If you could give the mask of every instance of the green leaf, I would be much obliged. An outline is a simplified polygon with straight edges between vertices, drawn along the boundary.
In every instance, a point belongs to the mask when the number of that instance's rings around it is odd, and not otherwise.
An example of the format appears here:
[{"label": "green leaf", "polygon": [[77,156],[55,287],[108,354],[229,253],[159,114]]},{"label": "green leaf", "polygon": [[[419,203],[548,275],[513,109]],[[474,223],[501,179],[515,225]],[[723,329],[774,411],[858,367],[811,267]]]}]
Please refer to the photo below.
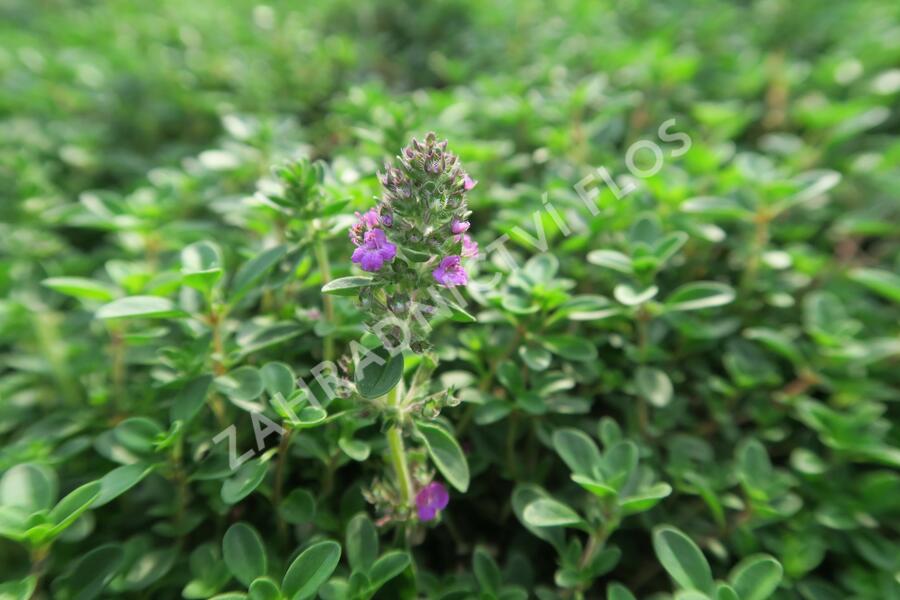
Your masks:
[{"label": "green leaf", "polygon": [[[126,559],[126,566],[120,574],[121,579],[117,581],[115,588],[130,591],[137,591],[146,589],[161,579],[169,572],[180,557],[177,553],[173,553],[170,548],[148,549],[145,538],[137,537],[131,538],[133,550],[126,545],[125,551]],[[135,560],[128,560],[133,556]]]},{"label": "green leaf", "polygon": [[350,276],[333,280],[322,287],[322,293],[343,296],[357,296],[359,289],[373,285],[373,278],[365,276]]},{"label": "green leaf", "polygon": [[741,600],[737,594],[732,587],[727,584],[723,583],[718,583],[716,590],[715,600]]},{"label": "green leaf", "polygon": [[583,295],[576,296],[565,302],[558,310],[557,315],[567,318],[573,321],[589,321],[605,319],[620,314],[623,309],[619,306],[613,303],[607,297],[596,295]]},{"label": "green leaf", "polygon": [[95,313],[95,317],[102,320],[143,318],[148,319],[181,317],[188,316],[185,312],[177,308],[172,301],[166,298],[154,296],[132,296],[115,300],[100,307]]},{"label": "green leaf", "polygon": [[130,451],[137,454],[150,454],[154,452],[155,441],[164,431],[162,427],[153,420],[145,417],[132,417],[120,422],[113,430],[114,437],[119,443]]},{"label": "green leaf", "polygon": [[621,252],[610,250],[593,250],[587,254],[587,260],[592,264],[607,268],[629,275],[633,274],[633,267],[631,259]]},{"label": "green leaf", "polygon": [[16,581],[10,581],[0,584],[0,600],[29,600],[33,597],[37,584],[37,580],[36,576],[32,575]]},{"label": "green leaf", "polygon": [[376,560],[372,566],[369,575],[372,591],[376,590],[392,579],[399,575],[412,563],[409,554],[403,551],[392,551],[386,553]]},{"label": "green leaf", "polygon": [[249,365],[245,365],[215,379],[216,387],[232,400],[241,403],[247,403],[257,399],[262,393],[264,389],[264,382],[259,370]]},{"label": "green leaf", "polygon": [[608,586],[607,591],[607,600],[635,600],[634,595],[626,588],[622,584],[614,583]]},{"label": "green leaf", "polygon": [[679,287],[666,298],[664,305],[668,311],[692,311],[722,306],[731,303],[735,297],[735,290],[726,284],[705,281],[703,282],[692,282]]},{"label": "green leaf", "polygon": [[267,577],[262,577],[253,581],[249,588],[247,596],[248,600],[282,600],[281,592],[276,582]]},{"label": "green leaf", "polygon": [[455,488],[463,493],[467,491],[469,484],[470,476],[468,464],[461,448],[453,436],[441,427],[424,422],[416,421],[416,428],[422,439],[430,456],[438,469],[448,482]]},{"label": "green leaf", "polygon": [[754,438],[750,438],[738,446],[736,451],[738,478],[751,490],[763,490],[772,482],[773,470],[769,456],[763,444]]},{"label": "green leaf", "polygon": [[153,466],[148,466],[144,464],[137,463],[129,465],[121,466],[109,472],[99,480],[101,485],[100,493],[91,505],[92,508],[97,508],[110,502],[124,493],[136,485],[154,470]]},{"label": "green leaf", "polygon": [[199,241],[184,248],[181,253],[182,273],[185,284],[207,293],[223,274],[221,252],[216,245],[208,241]]},{"label": "green leaf", "polygon": [[325,422],[329,418],[327,412],[320,407],[310,406],[305,406],[296,415],[296,420],[291,419],[291,426],[297,429],[302,429],[314,427]]},{"label": "green leaf", "polygon": [[274,347],[294,338],[305,332],[307,328],[296,323],[288,322],[277,322],[269,324],[260,325],[245,323],[236,337],[238,348],[235,356],[236,360],[250,355],[266,348]]},{"label": "green leaf", "polygon": [[529,369],[533,371],[544,371],[549,367],[552,361],[552,354],[543,348],[532,345],[524,345],[519,347],[518,352],[520,357]]},{"label": "green leaf", "polygon": [[541,527],[558,526],[579,525],[583,523],[582,517],[568,506],[556,500],[548,498],[535,500],[526,506],[523,515],[526,522],[532,526]]},{"label": "green leaf", "polygon": [[341,546],[334,541],[326,540],[312,545],[305,550],[292,562],[285,575],[282,584],[282,592],[288,600],[302,600],[314,597],[318,590],[327,580],[337,566],[341,553]]},{"label": "green leaf", "polygon": [[285,398],[289,398],[295,389],[296,383],[296,378],[291,368],[287,365],[281,362],[271,362],[264,365],[259,371],[265,390],[272,396],[279,393]]},{"label": "green leaf", "polygon": [[447,307],[451,313],[451,319],[456,322],[465,323],[472,323],[477,322],[477,318],[463,308],[452,302],[447,301]]},{"label": "green leaf", "polygon": [[600,470],[604,476],[604,483],[620,491],[637,467],[639,458],[639,451],[636,445],[628,439],[617,443],[610,447],[604,454]]},{"label": "green leaf", "polygon": [[8,538],[17,541],[22,541],[29,530],[28,525],[28,521],[32,513],[25,509],[15,506],[0,506],[0,536]]},{"label": "green leaf", "polygon": [[654,506],[661,500],[667,497],[671,494],[672,490],[671,486],[665,483],[658,483],[648,488],[643,490],[635,494],[619,499],[619,508],[623,515],[635,514],[646,511]]},{"label": "green leaf", "polygon": [[175,421],[190,422],[202,408],[206,401],[210,385],[213,380],[212,375],[201,375],[188,381],[180,391],[174,400],[170,408],[170,421]]},{"label": "green leaf", "polygon": [[707,594],[694,590],[683,590],[677,591],[674,595],[673,600],[710,600],[710,598]]},{"label": "green leaf", "polygon": [[376,399],[388,393],[399,382],[403,375],[404,359],[402,352],[398,352],[392,356],[385,347],[377,347],[361,357],[355,373],[355,378],[357,390],[362,397],[369,399]]},{"label": "green leaf", "polygon": [[653,256],[658,260],[660,265],[664,264],[682,248],[689,238],[687,234],[681,231],[675,231],[666,235],[653,246]]},{"label": "green leaf", "polygon": [[61,293],[77,298],[91,300],[99,300],[108,302],[114,299],[120,293],[114,286],[91,279],[76,277],[55,277],[46,279],[41,282],[44,286]]},{"label": "green leaf", "polygon": [[653,533],[653,547],[660,562],[672,578],[681,588],[709,593],[713,593],[713,581],[710,567],[702,553],[693,541],[680,531],[670,526],[662,526],[656,528]]},{"label": "green leaf", "polygon": [[839,172],[829,169],[817,169],[801,173],[794,178],[794,182],[802,189],[778,205],[778,210],[783,210],[815,198],[825,193],[840,183],[842,176]]},{"label": "green leaf", "polygon": [[656,368],[650,367],[639,367],[635,373],[635,385],[639,395],[644,398],[652,405],[658,407],[664,407],[668,405],[671,400],[673,393],[673,386],[668,376],[662,371]]},{"label": "green leaf", "polygon": [[377,558],[379,549],[378,533],[370,518],[364,513],[359,513],[351,519],[347,526],[345,547],[349,564],[353,570],[367,572]]},{"label": "green leaf", "polygon": [[191,552],[189,563],[193,579],[182,589],[182,597],[189,599],[211,598],[227,583],[231,576],[227,566],[221,558],[219,545],[210,543],[203,543]]},{"label": "green leaf", "polygon": [[729,579],[735,591],[741,600],[765,600],[777,589],[782,579],[783,569],[779,562],[767,555],[755,555],[746,558],[735,567]]},{"label": "green leaf", "polygon": [[93,549],[74,561],[64,573],[53,582],[54,597],[61,598],[71,598],[77,600],[90,600],[99,596],[118,572],[124,562],[124,555],[122,546],[115,544],[109,544]]},{"label": "green leaf", "polygon": [[741,220],[746,220],[752,217],[752,212],[737,200],[732,198],[722,197],[703,196],[691,198],[681,204],[681,209],[686,212],[705,215],[715,218]]},{"label": "green leaf", "polygon": [[863,285],[875,292],[895,302],[900,303],[900,276],[895,273],[887,271],[874,269],[856,269],[850,273],[850,278],[854,281]]},{"label": "green leaf", "polygon": [[266,574],[267,558],[264,544],[258,532],[251,526],[243,522],[239,522],[234,524],[227,530],[223,539],[223,558],[233,576],[247,587],[255,579]]},{"label": "green leaf", "polygon": [[570,335],[548,335],[540,338],[541,343],[550,351],[569,360],[579,362],[589,362],[595,360],[598,354],[596,346],[590,341],[581,337]]},{"label": "green leaf", "polygon": [[525,520],[524,511],[530,504],[536,500],[549,497],[546,491],[538,486],[531,484],[519,484],[514,488],[511,501],[514,512],[521,523],[535,536],[551,544],[560,553],[564,552],[564,533],[562,529],[557,527],[538,527],[531,525]]},{"label": "green leaf", "polygon": [[58,502],[48,515],[48,521],[53,527],[48,533],[48,537],[54,537],[66,529],[83,513],[88,510],[100,494],[102,485],[100,481],[92,481],[77,488]]},{"label": "green leaf", "polygon": [[640,291],[628,284],[619,284],[614,289],[613,296],[621,303],[627,306],[637,306],[646,302],[654,298],[658,292],[658,286],[652,285]]},{"label": "green leaf", "polygon": [[316,502],[314,497],[309,491],[300,488],[296,488],[286,497],[282,500],[281,505],[278,509],[282,517],[286,522],[297,525],[308,523],[314,519],[316,512]]},{"label": "green leaf", "polygon": [[655,214],[650,212],[646,212],[641,214],[638,218],[634,220],[628,234],[629,245],[633,248],[643,245],[647,247],[652,247],[662,235],[659,217]]},{"label": "green leaf", "polygon": [[589,477],[593,475],[594,471],[601,463],[600,453],[594,441],[582,431],[570,428],[556,430],[553,434],[552,439],[554,448],[559,455],[573,473]]},{"label": "green leaf", "polygon": [[258,459],[253,459],[247,461],[239,468],[235,474],[224,482],[221,489],[221,498],[224,503],[229,505],[234,504],[242,500],[250,494],[257,488],[264,478],[269,464]]},{"label": "green leaf", "polygon": [[499,568],[494,560],[483,547],[479,547],[474,550],[472,561],[472,569],[478,582],[482,592],[496,594],[499,590],[502,584],[501,577],[501,573]]},{"label": "green leaf", "polygon": [[263,251],[240,267],[234,277],[228,299],[231,304],[235,304],[254,288],[255,284],[261,279],[280,261],[287,251],[287,246],[279,245]]},{"label": "green leaf", "polygon": [[795,365],[802,365],[804,362],[803,354],[788,334],[782,331],[760,327],[744,329],[743,336],[750,340],[756,341],[775,353],[779,354],[790,361]]},{"label": "green leaf", "polygon": [[0,506],[11,506],[21,508],[31,513],[50,509],[56,499],[58,492],[58,480],[56,474],[50,467],[35,463],[23,463],[11,467],[0,480]]},{"label": "green leaf", "polygon": [[537,283],[542,283],[551,281],[558,271],[559,267],[559,261],[553,254],[547,253],[542,253],[534,256],[527,261],[523,270],[524,274],[533,281]]},{"label": "green leaf", "polygon": [[571,475],[572,480],[586,490],[599,497],[605,497],[618,495],[616,489],[596,480],[592,477],[576,474]]}]

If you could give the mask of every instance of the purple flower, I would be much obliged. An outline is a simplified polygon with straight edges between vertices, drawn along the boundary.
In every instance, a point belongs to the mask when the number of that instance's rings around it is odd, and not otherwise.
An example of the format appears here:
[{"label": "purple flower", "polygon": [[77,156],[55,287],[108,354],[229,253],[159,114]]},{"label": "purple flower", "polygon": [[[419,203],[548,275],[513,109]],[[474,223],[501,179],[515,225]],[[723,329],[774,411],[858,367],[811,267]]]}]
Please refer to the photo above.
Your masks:
[{"label": "purple flower", "polygon": [[457,234],[461,234],[465,232],[469,229],[470,225],[469,221],[459,221],[458,219],[454,219],[451,224],[451,229],[452,233]]},{"label": "purple flower", "polygon": [[478,256],[479,250],[477,242],[473,241],[467,234],[458,235],[456,239],[462,243],[462,249],[461,253],[462,257],[470,258],[474,258]]},{"label": "purple flower", "polygon": [[363,223],[368,229],[372,229],[378,227],[380,223],[379,213],[373,208],[362,214],[357,211],[355,214],[361,223]]},{"label": "purple flower", "polygon": [[378,227],[380,224],[381,219],[377,210],[374,207],[365,213],[355,212],[358,221],[349,229],[349,236],[351,240],[355,245],[359,246],[363,244],[363,237],[366,232]]},{"label": "purple flower", "polygon": [[449,499],[448,491],[444,485],[438,482],[431,482],[419,491],[415,499],[419,519],[423,521],[429,521],[435,519],[438,512],[442,510],[448,505]]},{"label": "purple flower", "polygon": [[461,260],[460,256],[446,256],[437,268],[433,271],[433,276],[438,283],[446,287],[453,287],[459,285],[466,285],[468,282],[468,276],[465,270],[461,265]]},{"label": "purple flower", "polygon": [[473,180],[467,173],[464,178],[464,184],[463,186],[465,191],[468,191],[475,187],[478,182],[475,180]]},{"label": "purple flower", "polygon": [[392,260],[396,254],[396,245],[388,241],[384,233],[381,229],[373,229],[364,233],[363,242],[354,251],[351,258],[352,262],[360,264],[362,269],[369,272],[374,272],[380,270],[384,263]]}]

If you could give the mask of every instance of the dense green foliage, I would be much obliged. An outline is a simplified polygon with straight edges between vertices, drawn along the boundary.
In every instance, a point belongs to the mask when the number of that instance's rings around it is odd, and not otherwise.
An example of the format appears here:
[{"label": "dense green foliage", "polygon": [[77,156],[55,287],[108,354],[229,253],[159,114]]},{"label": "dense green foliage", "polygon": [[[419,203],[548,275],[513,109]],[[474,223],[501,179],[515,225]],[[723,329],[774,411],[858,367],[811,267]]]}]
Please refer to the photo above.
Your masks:
[{"label": "dense green foliage", "polygon": [[[96,2],[11,0],[0,7],[0,598],[329,598],[673,598],[679,600],[900,600],[900,201],[900,4],[893,2],[569,0],[309,2]],[[435,314],[420,345],[364,369],[351,359],[374,345],[371,305],[403,286],[366,275],[352,263],[347,228],[383,194],[378,175],[411,139],[430,131],[447,140],[477,185],[466,194],[481,257],[467,266],[471,282],[446,313]],[[403,248],[390,267],[400,278],[435,266]],[[341,393],[328,398],[318,365],[331,360]],[[415,510],[429,482],[434,519]]]}]

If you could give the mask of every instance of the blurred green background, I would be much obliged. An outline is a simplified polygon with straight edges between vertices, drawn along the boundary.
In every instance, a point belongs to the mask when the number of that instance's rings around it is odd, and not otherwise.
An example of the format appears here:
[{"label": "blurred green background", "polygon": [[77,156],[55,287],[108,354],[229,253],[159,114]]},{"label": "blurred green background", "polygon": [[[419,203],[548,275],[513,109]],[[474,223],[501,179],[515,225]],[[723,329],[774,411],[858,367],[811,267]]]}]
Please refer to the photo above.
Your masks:
[{"label": "blurred green background", "polygon": [[368,128],[436,129],[453,138],[504,143],[504,159],[545,147],[554,159],[594,159],[669,117],[682,117],[693,132],[752,146],[769,130],[799,134],[805,143],[785,146],[785,152],[805,159],[840,163],[864,149],[881,155],[897,148],[878,138],[856,138],[860,129],[890,130],[889,108],[897,99],[900,52],[897,3],[884,1],[829,2],[772,0],[754,2],[684,1],[505,1],[283,2],[260,4],[242,1],[74,2],[0,2],[0,117],[2,121],[2,189],[5,211],[27,197],[45,210],[89,187],[133,187],[153,167],[172,164],[211,145],[223,132],[222,117],[233,113],[290,118],[314,156],[329,156],[367,140]]}]

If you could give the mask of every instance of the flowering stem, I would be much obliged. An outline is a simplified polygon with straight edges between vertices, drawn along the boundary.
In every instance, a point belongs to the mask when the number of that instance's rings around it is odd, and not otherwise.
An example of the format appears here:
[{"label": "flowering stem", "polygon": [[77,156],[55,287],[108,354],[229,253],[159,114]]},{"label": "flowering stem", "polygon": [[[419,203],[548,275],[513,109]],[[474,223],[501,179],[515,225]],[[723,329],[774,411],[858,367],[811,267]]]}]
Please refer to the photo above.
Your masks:
[{"label": "flowering stem", "polygon": [[[322,286],[327,284],[332,280],[329,260],[326,247],[322,238],[318,238],[315,243],[314,247],[317,263],[322,276]],[[332,326],[336,326],[334,306],[331,296],[327,294],[322,294],[323,308],[327,322]],[[331,361],[334,357],[334,340],[330,332],[324,338],[323,356],[324,360]]]},{"label": "flowering stem", "polygon": [[[412,485],[403,442],[401,425],[393,425],[387,432],[388,447],[391,461],[394,469],[398,487],[400,491],[403,508],[411,507],[412,495]],[[386,396],[388,406],[399,407],[400,400],[398,385],[390,390]]]}]

